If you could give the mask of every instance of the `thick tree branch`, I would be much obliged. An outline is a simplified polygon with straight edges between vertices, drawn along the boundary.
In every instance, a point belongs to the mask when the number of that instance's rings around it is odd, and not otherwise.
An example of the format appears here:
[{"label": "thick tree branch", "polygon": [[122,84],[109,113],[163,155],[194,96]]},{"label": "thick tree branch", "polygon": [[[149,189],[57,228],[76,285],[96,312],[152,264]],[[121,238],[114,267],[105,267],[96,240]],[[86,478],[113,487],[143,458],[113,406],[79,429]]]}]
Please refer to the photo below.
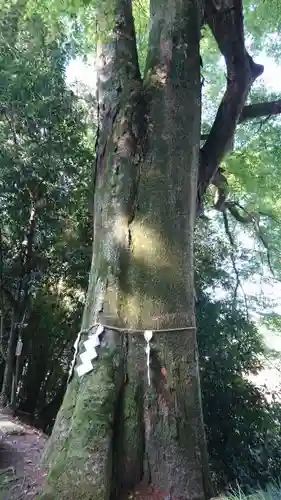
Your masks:
[{"label": "thick tree branch", "polygon": [[100,113],[100,120],[111,110],[114,115],[114,110],[118,107],[123,94],[128,98],[128,89],[133,90],[141,81],[136,44],[135,27],[132,12],[132,4],[131,0],[114,0],[112,3],[112,11],[119,12],[113,22],[113,29],[109,35],[106,31],[106,28],[102,28],[103,22],[106,17],[106,13],[100,14],[99,31],[99,35],[100,41],[98,45],[98,102]]},{"label": "thick tree branch", "polygon": [[215,208],[219,211],[224,211],[228,194],[229,191],[227,177],[223,174],[224,170],[223,169],[219,167],[214,177],[213,178],[212,183],[217,189],[217,194],[214,207]]},{"label": "thick tree branch", "polygon": [[[281,114],[281,98],[280,100],[265,102],[248,105],[244,106],[242,112],[238,121],[238,123],[242,123],[246,121],[252,120],[256,118],[268,117],[275,116]],[[201,140],[207,140],[209,136],[208,132],[207,134],[201,134]]]},{"label": "thick tree branch", "polygon": [[[105,168],[108,156],[108,146],[112,148],[112,141],[114,136],[115,148],[118,148],[117,143],[119,138],[124,143],[120,145],[120,150],[126,151],[133,156],[138,145],[136,139],[140,131],[136,123],[141,113],[144,118],[145,111],[141,101],[142,81],[138,61],[135,28],[132,10],[132,0],[113,0],[111,4],[114,15],[112,20],[113,28],[108,35],[108,24],[103,22],[107,17],[106,11],[101,15],[98,24],[98,36],[99,40],[97,54],[97,114],[96,161],[93,171],[93,182],[94,186],[93,197],[93,206],[98,184],[104,173],[100,167]],[[122,119],[122,129],[115,133],[115,125],[121,109],[126,110],[126,115]],[[106,9],[106,1],[100,7]],[[137,176],[137,169],[135,168],[134,178]],[[145,120],[138,120],[142,124]],[[126,209],[131,212],[131,207]],[[95,239],[95,229],[93,238]],[[128,104],[127,108],[124,103]]]},{"label": "thick tree branch", "polygon": [[242,215],[237,207],[237,204],[234,202],[229,202],[229,201],[225,203],[225,207],[237,221],[243,224],[247,224],[252,222],[253,221],[253,217],[252,215],[247,213],[247,215]]},{"label": "thick tree branch", "polygon": [[121,101],[128,100],[128,96],[134,92],[138,92],[142,83],[138,61],[134,20],[132,13],[132,4],[131,0],[114,0],[112,3],[112,11],[119,12],[113,22],[113,29],[109,35],[106,31],[106,28],[103,28],[104,20],[107,16],[106,11],[100,14],[98,33],[99,40],[97,52],[97,95],[98,117],[98,142],[96,145],[96,157],[97,159],[104,154],[108,138],[112,129],[120,108]]},{"label": "thick tree branch", "polygon": [[233,0],[231,7],[226,0],[222,0],[222,7],[218,10],[214,7],[212,2],[207,2],[205,15],[207,21],[218,44],[219,48],[225,59],[227,68],[227,87],[224,96],[220,105],[213,125],[206,141],[201,150],[201,158],[199,172],[199,200],[203,196],[207,188],[215,174],[222,159],[231,146],[237,124],[241,115],[248,93],[254,81],[263,71],[263,66],[254,63],[252,59],[245,49],[242,4],[242,0]]},{"label": "thick tree branch", "polygon": [[275,101],[258,103],[245,106],[244,107],[240,117],[239,122],[240,123],[257,118],[266,117],[281,114],[281,99]]}]

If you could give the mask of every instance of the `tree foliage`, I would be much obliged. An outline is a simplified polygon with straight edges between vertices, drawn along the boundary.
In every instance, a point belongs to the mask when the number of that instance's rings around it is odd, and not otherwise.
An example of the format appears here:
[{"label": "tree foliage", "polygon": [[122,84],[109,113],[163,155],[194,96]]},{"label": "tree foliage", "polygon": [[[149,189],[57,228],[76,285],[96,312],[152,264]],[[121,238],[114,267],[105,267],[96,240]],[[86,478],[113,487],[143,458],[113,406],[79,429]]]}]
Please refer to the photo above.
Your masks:
[{"label": "tree foliage", "polygon": [[265,350],[264,340],[253,321],[247,315],[242,301],[233,307],[233,292],[220,298],[215,296],[218,285],[227,291],[235,288],[235,277],[226,271],[230,250],[228,240],[217,238],[209,224],[201,223],[197,227],[196,249],[197,303],[198,338],[200,356],[201,376],[204,414],[213,478],[219,490],[227,485],[235,488],[238,483],[246,489],[260,485],[264,485],[279,476],[280,460],[280,418],[278,414],[280,408],[278,404],[272,406],[267,402],[265,392],[259,389],[248,380],[247,375],[258,373],[263,366]]},{"label": "tree foliage", "polygon": [[[38,307],[38,291],[43,287],[56,287],[62,282],[67,295],[71,296],[76,291],[83,290],[85,286],[84,268],[88,266],[91,243],[90,218],[90,195],[89,182],[91,177],[90,166],[93,159],[93,153],[87,142],[87,129],[80,100],[66,87],[64,72],[70,55],[62,32],[58,33],[57,42],[51,38],[40,17],[35,16],[24,24],[21,19],[22,9],[19,5],[4,10],[1,20],[0,60],[1,74],[0,105],[1,168],[0,175],[1,223],[1,310],[2,314],[1,351],[6,362],[6,374],[4,378],[2,396],[5,402],[11,398],[11,370],[15,374],[14,348],[18,340],[23,341],[23,356],[18,367],[21,372],[28,361],[26,357],[31,345],[36,349],[36,343],[30,339],[33,309]],[[50,360],[53,354],[50,350]]]},{"label": "tree foliage", "polygon": [[[92,240],[91,205],[91,170],[94,156],[93,125],[84,115],[92,105],[92,96],[77,96],[66,87],[64,72],[75,48],[78,53],[96,48],[96,11],[101,5],[87,2],[56,2],[1,4],[0,67],[0,140],[1,260],[0,279],[2,324],[0,376],[3,382],[9,337],[18,324],[23,324],[23,354],[20,362],[17,398],[18,409],[33,416],[37,423],[49,432],[64,394],[71,357],[71,347],[77,331],[87,283]],[[254,273],[263,273],[266,266],[274,271],[276,278],[280,280],[280,150],[279,146],[280,120],[272,110],[265,116],[241,123],[236,134],[234,148],[223,160],[219,151],[214,159],[224,167],[228,186],[227,203],[212,221],[200,221],[196,243],[197,301],[198,340],[199,344],[204,412],[212,469],[219,487],[238,481],[245,485],[253,486],[276,477],[280,469],[280,407],[276,404],[270,407],[262,393],[244,377],[261,369],[264,346],[256,327],[247,316],[247,308],[254,308],[253,303],[242,296],[236,301],[237,288]],[[201,41],[204,112],[202,122],[202,136],[208,139],[226,81],[219,53],[209,27],[203,31]],[[275,34],[280,24],[280,10],[277,4],[260,1],[244,3],[247,34],[251,34],[251,48],[256,54],[262,46],[276,58],[280,55],[281,43]],[[140,68],[144,72],[148,32],[148,2],[135,0],[134,7]],[[248,106],[268,102],[279,102],[281,96],[267,92],[262,86],[256,86],[250,96]],[[240,234],[247,234],[257,242],[256,250],[250,255],[241,243]],[[208,189],[206,209],[213,208],[216,185]],[[29,261],[23,260],[27,237],[31,236]],[[214,296],[219,287],[226,295],[220,300]],[[279,330],[281,325],[275,320],[275,327]],[[206,235],[203,245],[202,232]]]}]

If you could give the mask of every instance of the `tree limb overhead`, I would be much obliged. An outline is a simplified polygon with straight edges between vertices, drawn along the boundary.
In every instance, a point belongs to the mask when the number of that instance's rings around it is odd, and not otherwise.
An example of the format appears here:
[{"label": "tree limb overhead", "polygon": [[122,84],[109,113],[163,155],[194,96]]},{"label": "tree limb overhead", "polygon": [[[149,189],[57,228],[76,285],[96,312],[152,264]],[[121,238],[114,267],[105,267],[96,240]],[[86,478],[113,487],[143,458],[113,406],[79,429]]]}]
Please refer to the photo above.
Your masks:
[{"label": "tree limb overhead", "polygon": [[248,93],[255,79],[263,73],[263,66],[256,64],[246,50],[244,40],[244,33],[242,0],[234,0],[230,6],[228,0],[223,0],[219,11],[215,8],[212,2],[206,2],[205,18],[212,31],[221,52],[225,59],[227,68],[227,87],[219,108],[213,125],[206,141],[201,150],[201,154],[199,170],[199,180],[198,193],[199,205],[202,198],[217,171],[218,167],[227,151],[231,148],[237,124],[238,124]]},{"label": "tree limb overhead", "polygon": [[277,115],[281,113],[281,99],[275,101],[258,103],[245,106],[244,107],[239,120],[239,124],[249,120],[266,116],[270,116]]},{"label": "tree limb overhead", "polygon": [[[238,121],[239,124],[257,118],[267,117],[274,116],[281,114],[281,99],[279,100],[272,101],[257,103],[253,104],[244,106],[242,112]],[[201,135],[201,140],[208,140],[209,133]]]}]

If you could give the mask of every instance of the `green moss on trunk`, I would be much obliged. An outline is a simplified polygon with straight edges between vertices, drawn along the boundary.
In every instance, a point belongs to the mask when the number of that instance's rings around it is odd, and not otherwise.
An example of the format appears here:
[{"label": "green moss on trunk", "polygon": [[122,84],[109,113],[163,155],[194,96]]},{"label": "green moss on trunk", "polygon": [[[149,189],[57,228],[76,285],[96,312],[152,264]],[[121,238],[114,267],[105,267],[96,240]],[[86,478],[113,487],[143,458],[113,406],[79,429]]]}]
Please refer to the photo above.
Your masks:
[{"label": "green moss on trunk", "polygon": [[[114,335],[109,328],[93,370],[79,381],[75,378],[68,389],[51,438],[47,455],[50,466],[44,499],[61,500],[68,499],[117,500],[121,484],[131,486],[139,482],[144,470],[144,457],[148,457],[149,477],[154,485],[163,489],[173,486],[175,494],[191,500],[204,499],[204,479],[201,440],[204,431],[202,421],[194,311],[193,244],[200,137],[200,60],[199,55],[200,5],[192,0],[151,0],[152,20],[145,89],[140,80],[136,60],[133,23],[130,0],[114,0],[117,16],[116,40],[105,48],[101,58],[104,64],[100,87],[102,92],[102,122],[97,153],[93,258],[86,306],[83,321],[84,329],[99,319],[109,325],[123,325],[145,329],[172,328],[174,332],[154,333],[152,360],[152,387],[147,387],[145,344],[143,336]],[[179,331],[180,327],[188,327],[187,331]]]},{"label": "green moss on trunk", "polygon": [[78,383],[76,379],[69,386],[45,455],[45,463],[51,467],[42,499],[62,500],[83,498],[83,500],[94,500],[109,499],[112,487],[112,447],[114,427],[120,394],[122,390],[124,381],[123,360],[125,355],[123,337],[119,335],[113,339],[109,331],[108,348],[104,347],[101,357],[95,364],[93,372]]}]

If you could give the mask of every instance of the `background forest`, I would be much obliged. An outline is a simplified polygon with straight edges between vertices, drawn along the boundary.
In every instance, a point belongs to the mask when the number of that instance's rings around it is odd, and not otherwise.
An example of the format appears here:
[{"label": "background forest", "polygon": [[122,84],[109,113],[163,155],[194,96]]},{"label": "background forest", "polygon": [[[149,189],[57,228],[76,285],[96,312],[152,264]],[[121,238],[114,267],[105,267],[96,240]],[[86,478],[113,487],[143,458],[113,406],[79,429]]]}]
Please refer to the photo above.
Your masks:
[{"label": "background forest", "polygon": [[[65,391],[74,343],[79,328],[88,280],[92,245],[92,170],[95,159],[96,109],[94,62],[95,46],[95,10],[93,4],[69,5],[62,13],[59,1],[41,5],[42,12],[30,2],[1,2],[0,27],[0,317],[0,372],[1,404],[50,434]],[[219,490],[229,487],[256,488],[279,480],[281,467],[281,407],[278,391],[278,376],[281,365],[278,349],[267,341],[273,333],[276,340],[281,331],[280,301],[281,257],[280,251],[281,237],[280,199],[281,183],[280,117],[271,115],[239,125],[234,148],[222,165],[228,180],[228,210],[223,212],[214,209],[215,188],[209,188],[205,210],[198,221],[196,231],[196,301],[203,407],[213,481]],[[245,24],[248,31],[247,43],[256,60],[265,65],[265,75],[252,88],[249,104],[281,99],[281,38],[280,34],[281,10],[276,3],[245,1]],[[202,139],[210,128],[225,86],[225,73],[223,61],[208,30],[204,28],[201,41],[203,106]],[[145,54],[147,39],[147,0],[135,0],[134,4],[141,65]],[[272,368],[276,388],[256,384],[255,376],[266,367]]]}]

